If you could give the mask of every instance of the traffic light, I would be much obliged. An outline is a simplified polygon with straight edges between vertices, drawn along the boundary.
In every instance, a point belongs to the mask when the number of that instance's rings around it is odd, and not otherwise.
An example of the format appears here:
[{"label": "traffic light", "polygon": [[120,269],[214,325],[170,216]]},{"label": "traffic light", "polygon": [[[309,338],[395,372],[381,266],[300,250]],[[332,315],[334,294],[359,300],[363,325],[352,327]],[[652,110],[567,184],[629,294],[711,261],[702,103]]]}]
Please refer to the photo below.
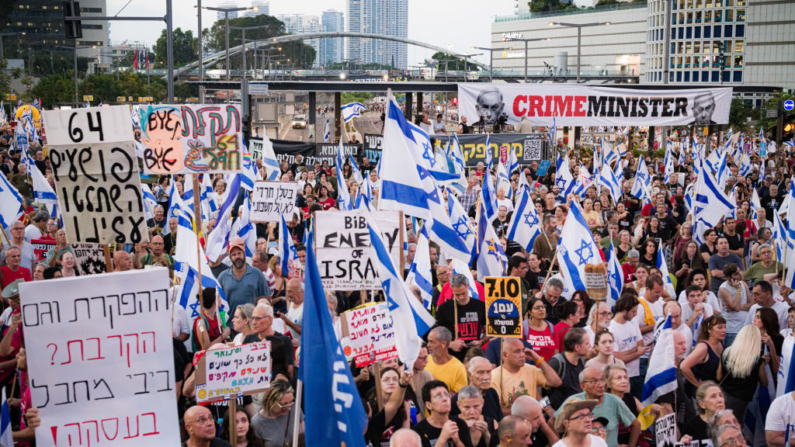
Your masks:
[{"label": "traffic light", "polygon": [[[66,37],[69,39],[81,39],[83,38],[81,21],[68,21],[65,19],[64,21],[66,33]],[[80,16],[80,9],[79,2],[74,0],[70,0],[62,2],[64,14],[64,18],[71,16],[78,17]]]}]

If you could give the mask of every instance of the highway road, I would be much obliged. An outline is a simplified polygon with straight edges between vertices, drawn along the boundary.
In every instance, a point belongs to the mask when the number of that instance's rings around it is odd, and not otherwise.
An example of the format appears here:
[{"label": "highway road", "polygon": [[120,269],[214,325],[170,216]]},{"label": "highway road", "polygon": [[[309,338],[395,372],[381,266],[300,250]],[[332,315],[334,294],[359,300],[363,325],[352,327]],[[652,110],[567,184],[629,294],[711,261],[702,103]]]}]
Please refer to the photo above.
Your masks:
[{"label": "highway road", "polygon": [[[291,124],[289,124],[279,131],[279,138],[294,141],[308,141],[311,129],[308,125],[306,129],[293,129]],[[334,117],[333,113],[328,113],[324,115],[317,115],[315,127],[315,133],[316,141],[322,142],[326,119],[329,119],[330,131],[330,141],[334,141],[335,137],[335,131],[333,123]]]}]

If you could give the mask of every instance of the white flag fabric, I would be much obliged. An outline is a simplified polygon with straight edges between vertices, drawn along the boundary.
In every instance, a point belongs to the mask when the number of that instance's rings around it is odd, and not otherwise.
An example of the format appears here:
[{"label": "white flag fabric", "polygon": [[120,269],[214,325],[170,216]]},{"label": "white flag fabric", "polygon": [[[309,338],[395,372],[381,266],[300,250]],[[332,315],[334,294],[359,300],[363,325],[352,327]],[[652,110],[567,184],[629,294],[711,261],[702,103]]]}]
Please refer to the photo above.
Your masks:
[{"label": "white flag fabric", "polygon": [[559,188],[559,197],[561,197],[565,200],[568,194],[572,192],[576,183],[570,169],[568,157],[567,155],[561,156],[559,154],[557,162],[556,177],[555,183]]},{"label": "white flag fabric", "polygon": [[504,276],[508,260],[494,228],[487,219],[483,206],[481,206],[478,224],[479,246],[479,250],[477,262],[477,269],[478,281],[483,282],[485,277],[494,276],[499,277]]},{"label": "white flag fabric", "polygon": [[362,111],[366,110],[366,106],[359,102],[354,102],[341,106],[341,113],[343,117],[344,122],[348,122],[355,118],[360,117]]},{"label": "white flag fabric", "polygon": [[5,387],[2,390],[2,398],[0,414],[0,445],[12,447],[15,445],[13,438],[13,429],[11,425],[11,421],[9,404],[7,400]]},{"label": "white flag fabric", "polygon": [[667,315],[660,334],[656,338],[656,345],[650,357],[642,395],[642,405],[644,406],[655,403],[659,397],[669,393],[677,389],[674,337],[670,314]]},{"label": "white flag fabric", "polygon": [[542,224],[540,218],[528,191],[525,190],[516,206],[510,222],[507,234],[507,238],[521,245],[528,253],[532,251],[535,239],[541,234]]},{"label": "white flag fabric", "polygon": [[337,204],[340,211],[350,210],[353,209],[353,205],[346,179],[344,178],[342,169],[344,164],[344,149],[342,140],[340,140],[338,152],[336,158],[335,167],[338,185],[337,195],[338,194]]},{"label": "white flag fabric", "polygon": [[612,310],[615,304],[619,299],[624,286],[624,278],[623,271],[611,238],[610,241],[610,250],[608,262],[608,281],[610,293],[608,295],[606,301]]},{"label": "white flag fabric", "polygon": [[23,199],[18,191],[8,180],[2,172],[0,172],[0,224],[3,230],[8,230],[13,223],[23,214],[22,207]]},{"label": "white flag fabric", "polygon": [[281,169],[277,158],[273,149],[273,145],[266,134],[262,139],[262,159],[264,168],[265,168],[267,180],[274,181],[279,180],[281,173]]},{"label": "white flag fabric", "polygon": [[696,241],[700,244],[704,242],[703,235],[706,230],[715,226],[722,217],[728,215],[735,207],[723,191],[718,187],[717,182],[709,169],[703,169],[699,177],[692,202],[694,219],[694,234]]},{"label": "white flag fabric", "polygon": [[564,284],[571,290],[586,290],[584,278],[586,264],[599,264],[603,262],[600,256],[599,246],[594,240],[587,223],[578,205],[575,201],[570,207],[563,227],[558,245],[557,260],[564,279]]},{"label": "white flag fabric", "polygon": [[475,248],[477,236],[476,231],[467,213],[458,201],[452,194],[448,194],[448,211],[453,230],[457,233],[458,237],[462,239],[466,245],[466,249],[471,254]]},{"label": "white flag fabric", "polygon": [[665,253],[662,245],[662,241],[660,241],[658,246],[656,263],[657,267],[660,271],[666,287],[669,285],[673,288],[673,285],[665,259],[664,254]]},{"label": "white flag fabric", "polygon": [[209,234],[206,241],[207,255],[211,261],[216,262],[222,253],[224,253],[228,244],[231,227],[230,218],[240,187],[241,180],[239,174],[234,174],[232,180],[229,184],[227,190],[229,193],[226,198],[219,211],[215,227]]},{"label": "white flag fabric", "polygon": [[430,309],[433,295],[433,285],[432,266],[430,258],[429,245],[429,240],[426,227],[424,224],[419,234],[415,253],[406,281],[409,285],[414,284],[419,287],[424,304],[426,308]]},{"label": "white flag fabric", "polygon": [[330,140],[330,126],[329,119],[327,119],[325,123],[324,130],[324,142],[329,144]]}]

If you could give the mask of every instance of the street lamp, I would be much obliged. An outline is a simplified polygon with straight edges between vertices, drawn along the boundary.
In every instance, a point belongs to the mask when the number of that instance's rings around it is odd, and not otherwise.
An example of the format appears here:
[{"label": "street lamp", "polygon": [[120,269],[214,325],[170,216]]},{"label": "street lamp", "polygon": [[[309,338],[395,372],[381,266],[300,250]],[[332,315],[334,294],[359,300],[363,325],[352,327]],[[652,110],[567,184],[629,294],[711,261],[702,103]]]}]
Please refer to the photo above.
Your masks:
[{"label": "street lamp", "polygon": [[[243,59],[242,63],[243,77],[244,79],[246,76],[246,69],[247,71],[245,54],[246,50],[246,41],[245,34],[247,30],[250,30],[266,28],[269,26],[267,25],[261,25],[263,26],[239,27],[227,27],[230,29],[238,30],[242,31],[242,51]],[[228,41],[227,43],[227,52],[228,50]],[[256,47],[255,49],[255,58],[256,56]],[[256,66],[256,58],[255,60],[255,68]]]},{"label": "street lamp", "polygon": [[502,51],[507,50],[509,51],[513,49],[512,47],[504,48],[492,48],[480,47],[472,46],[471,49],[476,49],[485,51],[489,51],[490,55],[489,73],[490,77],[489,78],[490,82],[493,82],[493,55],[494,51]]},{"label": "street lamp", "polygon": [[576,82],[579,83],[580,81],[580,70],[581,48],[581,34],[582,28],[587,27],[600,26],[605,25],[607,26],[611,24],[611,22],[595,22],[582,24],[578,24],[562,22],[549,22],[549,26],[557,26],[577,28],[577,75]]},{"label": "street lamp", "polygon": [[[196,5],[195,8],[199,8],[211,11],[223,12],[225,17],[225,22],[226,58],[226,80],[230,82],[230,71],[229,48],[229,13],[250,10],[258,10],[258,6],[248,7],[223,8],[203,6]],[[201,64],[201,53],[200,56],[200,66]]]},{"label": "street lamp", "polygon": [[524,42],[525,48],[525,52],[524,75],[524,82],[527,83],[528,71],[528,43],[536,41],[548,41],[552,38],[541,38],[527,39],[507,37],[502,40],[505,41],[519,41]]},{"label": "street lamp", "polygon": [[464,82],[467,82],[467,72],[468,72],[467,68],[468,58],[481,55],[484,53],[471,53],[469,54],[462,54],[461,56],[465,57],[464,58]]}]

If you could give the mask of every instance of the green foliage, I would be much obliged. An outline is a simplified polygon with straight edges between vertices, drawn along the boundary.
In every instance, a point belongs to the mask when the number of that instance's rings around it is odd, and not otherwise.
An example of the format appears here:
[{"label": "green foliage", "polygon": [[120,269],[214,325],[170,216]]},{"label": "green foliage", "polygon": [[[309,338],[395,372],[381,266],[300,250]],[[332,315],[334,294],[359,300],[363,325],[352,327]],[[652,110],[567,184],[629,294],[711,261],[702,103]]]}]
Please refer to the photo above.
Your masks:
[{"label": "green foliage", "polygon": [[[136,99],[142,96],[152,96],[156,102],[165,101],[167,94],[167,82],[159,77],[150,77],[150,85],[148,89],[146,75],[140,75],[130,72],[120,72],[118,82],[115,73],[98,73],[90,76],[84,81],[80,81],[78,87],[79,101],[82,102],[83,95],[94,95],[93,104],[104,103],[115,103],[118,96],[131,96]],[[45,108],[50,108],[59,104],[73,104],[75,96],[73,73],[67,72],[40,78],[38,83],[30,90],[31,97],[40,97]],[[197,96],[197,87],[186,84],[176,84],[175,89],[175,94],[182,103],[188,96]]]},{"label": "green foliage", "polygon": [[10,85],[12,80],[10,74],[6,73],[7,64],[7,60],[0,58],[0,98],[4,98],[4,95],[11,93]]},{"label": "green foliage", "polygon": [[530,7],[530,11],[534,13],[538,12],[551,11],[562,9],[566,6],[558,0],[535,0],[529,3]]},{"label": "green foliage", "polygon": [[743,99],[735,97],[731,102],[729,120],[729,124],[734,130],[740,129],[745,130],[748,125],[747,117],[753,117],[754,111],[749,107],[747,105]]},{"label": "green foliage", "polygon": [[[463,59],[454,57],[443,52],[437,52],[432,55],[431,59],[439,62],[437,68],[442,69],[446,66],[444,60],[449,60],[447,63],[447,68],[450,70],[458,70],[463,71],[465,68],[465,64]],[[476,70],[479,68],[471,62],[466,63],[466,70]]]},{"label": "green foliage", "polygon": [[367,92],[341,92],[341,100],[342,104],[347,104],[353,102],[359,102],[364,103],[369,100],[375,97],[375,93]]},{"label": "green foliage", "polygon": [[[173,32],[173,61],[175,67],[179,67],[198,60],[198,39],[194,38],[191,30],[184,32],[180,28],[176,28]],[[155,47],[155,52],[157,68],[166,67],[167,57],[167,41],[166,30],[164,29],[157,41]]]},{"label": "green foliage", "polygon": [[616,0],[598,0],[598,3],[597,1],[596,6],[610,5],[620,3]]}]

